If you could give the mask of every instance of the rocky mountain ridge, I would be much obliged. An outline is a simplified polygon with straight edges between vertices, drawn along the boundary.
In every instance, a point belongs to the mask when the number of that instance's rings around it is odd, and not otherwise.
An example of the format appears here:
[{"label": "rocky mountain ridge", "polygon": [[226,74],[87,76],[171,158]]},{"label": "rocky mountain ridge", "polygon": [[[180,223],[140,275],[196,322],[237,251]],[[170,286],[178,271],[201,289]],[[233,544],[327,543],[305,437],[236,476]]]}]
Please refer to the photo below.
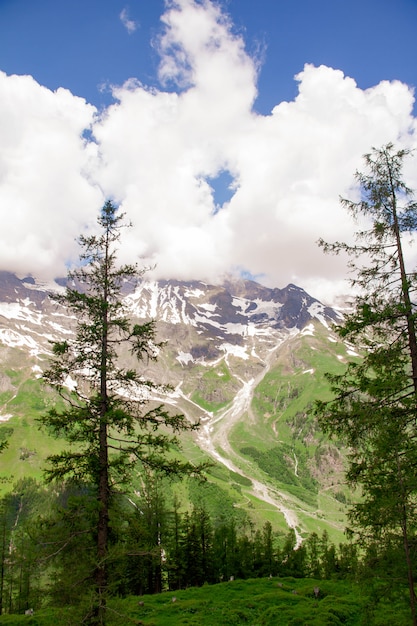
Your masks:
[{"label": "rocky mountain ridge", "polygon": [[[251,281],[241,280],[230,280],[222,285],[214,286],[199,282],[166,281],[152,282],[142,281],[135,287],[127,284],[124,289],[124,302],[129,313],[132,317],[142,320],[154,319],[164,327],[164,333],[173,338],[178,347],[177,360],[184,364],[191,361],[218,359],[227,349],[232,349],[243,358],[253,355],[254,346],[271,348],[274,344],[274,337],[290,330],[299,331],[314,319],[326,326],[335,322],[339,316],[337,312],[325,306],[301,289],[291,284],[283,289],[270,289]],[[71,321],[66,312],[48,297],[50,293],[63,288],[64,280],[49,284],[38,282],[32,277],[19,278],[10,272],[0,272],[0,339],[3,344],[14,346],[25,346],[34,353],[49,352],[48,343],[70,332]],[[180,326],[191,329],[200,339],[192,346],[189,340],[181,347],[180,332],[176,333]]]}]

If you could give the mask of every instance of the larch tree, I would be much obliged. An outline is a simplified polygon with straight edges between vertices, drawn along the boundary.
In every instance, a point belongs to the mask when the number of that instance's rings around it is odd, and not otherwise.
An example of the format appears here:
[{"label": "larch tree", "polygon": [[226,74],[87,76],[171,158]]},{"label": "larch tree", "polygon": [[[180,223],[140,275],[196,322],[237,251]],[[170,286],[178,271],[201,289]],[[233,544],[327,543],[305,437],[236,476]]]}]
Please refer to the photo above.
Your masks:
[{"label": "larch tree", "polygon": [[361,196],[358,202],[343,199],[342,203],[353,217],[363,219],[364,227],[357,231],[355,244],[318,242],[326,252],[335,253],[346,252],[350,257],[349,265],[353,273],[351,284],[358,290],[353,309],[336,330],[342,339],[352,342],[362,351],[363,359],[349,363],[343,375],[328,375],[333,394],[331,402],[317,402],[317,414],[324,430],[342,439],[349,448],[349,463],[347,477],[351,484],[360,486],[362,497],[351,509],[350,516],[365,543],[377,543],[379,550],[395,545],[401,546],[408,585],[413,624],[417,624],[413,566],[417,520],[417,368],[416,311],[413,299],[417,285],[415,271],[409,271],[405,261],[405,243],[407,234],[417,230],[417,206],[412,192],[403,181],[403,163],[409,153],[406,149],[396,151],[391,143],[364,156],[366,171],[355,173]]},{"label": "larch tree", "polygon": [[96,564],[93,579],[97,595],[89,622],[104,625],[108,582],[109,510],[113,493],[122,485],[126,485],[134,470],[140,465],[169,474],[199,473],[200,469],[176,459],[168,453],[179,444],[178,435],[181,431],[195,429],[197,425],[189,423],[183,415],[171,414],[163,404],[152,402],[152,398],[167,392],[167,387],[145,378],[137,368],[125,367],[119,353],[127,346],[137,361],[156,360],[161,344],[156,341],[155,320],[140,324],[131,323],[123,301],[122,291],[128,281],[134,284],[144,274],[133,265],[117,265],[117,248],[124,222],[123,217],[111,201],[106,201],[98,219],[99,234],[79,237],[81,250],[79,267],[69,273],[65,293],[57,295],[56,299],[75,319],[76,328],[73,338],[53,344],[53,354],[49,368],[44,374],[45,381],[58,391],[64,402],[64,408],[54,407],[40,419],[44,427],[65,439],[69,444],[63,452],[49,457],[46,473],[47,480],[70,481],[87,484],[94,489],[97,505],[97,515],[95,523],[96,549]]}]

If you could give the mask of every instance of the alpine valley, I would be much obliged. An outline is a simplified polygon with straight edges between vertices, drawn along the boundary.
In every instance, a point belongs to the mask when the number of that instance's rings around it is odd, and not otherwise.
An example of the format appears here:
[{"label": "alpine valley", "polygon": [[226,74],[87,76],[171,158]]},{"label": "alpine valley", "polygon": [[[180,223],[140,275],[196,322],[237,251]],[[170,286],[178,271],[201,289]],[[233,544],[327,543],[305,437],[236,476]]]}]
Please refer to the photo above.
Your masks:
[{"label": "alpine valley", "polygon": [[[294,527],[298,543],[309,533],[327,530],[332,540],[341,542],[346,523],[346,506],[353,496],[344,483],[344,451],[338,442],[328,440],[319,429],[313,414],[314,400],[326,398],[329,392],[324,372],[341,373],[347,361],[358,356],[351,347],[340,342],[332,327],[341,317],[341,313],[321,303],[293,284],[281,289],[270,289],[251,281],[230,279],[216,286],[198,282],[163,281],[124,285],[124,303],[131,317],[140,321],[156,319],[160,340],[166,342],[157,361],[140,364],[147,378],[170,385],[171,391],[162,401],[201,427],[183,438],[183,454],[193,462],[209,460],[213,463],[200,498],[212,486],[237,508],[245,510],[256,527],[268,520],[279,533]],[[42,371],[47,366],[52,342],[72,335],[74,321],[48,294],[63,287],[64,280],[47,286],[31,277],[23,278],[0,271],[0,436],[9,440],[9,446],[0,457],[0,489],[3,493],[19,478],[29,476],[41,479],[45,456],[63,447],[63,443],[38,430],[36,419],[56,399],[42,381]],[[126,360],[132,357],[127,353],[120,356]]]}]

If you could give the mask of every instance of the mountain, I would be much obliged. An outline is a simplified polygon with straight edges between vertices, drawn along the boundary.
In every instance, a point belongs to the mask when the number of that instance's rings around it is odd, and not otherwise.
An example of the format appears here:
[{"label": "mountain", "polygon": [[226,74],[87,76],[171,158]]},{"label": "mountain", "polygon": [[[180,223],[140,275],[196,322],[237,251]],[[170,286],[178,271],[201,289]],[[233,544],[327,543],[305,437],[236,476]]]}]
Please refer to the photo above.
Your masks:
[{"label": "mountain", "polygon": [[[235,505],[249,511],[256,524],[268,519],[284,531],[287,526],[294,526],[299,541],[306,532],[327,530],[334,537],[341,538],[345,520],[345,505],[351,496],[342,482],[344,458],[339,448],[323,436],[312,413],[313,400],[329,393],[323,375],[325,371],[341,371],[346,360],[355,357],[351,347],[340,343],[331,328],[340,318],[340,313],[324,305],[297,286],[290,284],[283,289],[270,289],[251,281],[229,279],[221,285],[209,285],[202,282],[162,281],[123,285],[124,303],[131,316],[139,321],[156,318],[159,338],[167,343],[157,362],[144,364],[146,375],[171,385],[173,391],[165,401],[194,421],[200,420],[201,427],[195,436],[184,442],[184,452],[191,460],[209,457],[215,463],[208,480],[234,499]],[[48,361],[52,342],[71,335],[74,321],[60,305],[49,298],[51,291],[62,289],[65,280],[50,285],[41,283],[32,277],[20,278],[11,273],[0,271],[0,431],[10,439],[10,446],[2,456],[5,470],[0,475],[4,488],[19,476],[29,475],[40,476],[43,457],[60,444],[38,432],[33,420],[53,401],[51,391],[41,385],[40,376]]]}]

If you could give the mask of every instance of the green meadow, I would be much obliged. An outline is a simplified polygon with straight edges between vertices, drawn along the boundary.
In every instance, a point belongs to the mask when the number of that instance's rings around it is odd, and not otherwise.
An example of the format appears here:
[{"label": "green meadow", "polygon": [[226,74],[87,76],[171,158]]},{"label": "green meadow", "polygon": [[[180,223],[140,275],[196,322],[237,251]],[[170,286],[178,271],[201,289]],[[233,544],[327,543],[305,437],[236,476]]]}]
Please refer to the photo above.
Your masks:
[{"label": "green meadow", "polygon": [[[410,619],[406,590],[399,590],[394,594],[380,582],[374,582],[368,587],[347,581],[317,581],[313,579],[278,578],[239,580],[172,592],[121,599],[113,598],[108,602],[107,621],[108,626],[126,626],[130,624],[140,626],[232,626],[236,625],[257,626],[339,626],[409,626]],[[3,615],[0,619],[0,624],[29,624],[33,626],[79,626],[82,622],[82,612],[88,610],[86,605],[75,610],[70,608],[38,610],[32,617],[21,615]]]}]

